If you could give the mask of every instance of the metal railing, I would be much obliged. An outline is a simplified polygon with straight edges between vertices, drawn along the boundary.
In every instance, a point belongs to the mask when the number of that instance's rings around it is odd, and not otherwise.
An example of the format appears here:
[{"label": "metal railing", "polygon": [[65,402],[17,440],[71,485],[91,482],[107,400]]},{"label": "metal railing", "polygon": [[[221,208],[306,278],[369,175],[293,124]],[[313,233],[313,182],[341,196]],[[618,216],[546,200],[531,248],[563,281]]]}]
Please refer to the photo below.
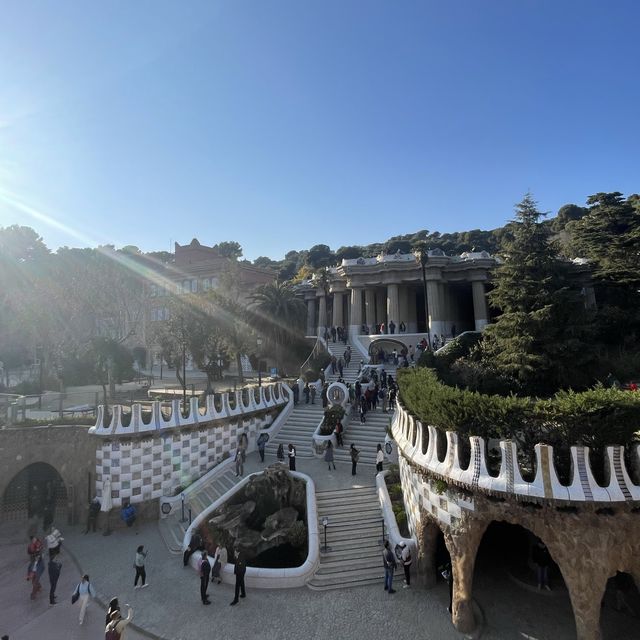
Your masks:
[{"label": "metal railing", "polygon": [[101,393],[96,391],[52,392],[36,395],[30,395],[0,394],[0,424],[9,426],[22,424],[32,421],[44,421],[63,420],[67,418],[74,418],[95,417]]}]

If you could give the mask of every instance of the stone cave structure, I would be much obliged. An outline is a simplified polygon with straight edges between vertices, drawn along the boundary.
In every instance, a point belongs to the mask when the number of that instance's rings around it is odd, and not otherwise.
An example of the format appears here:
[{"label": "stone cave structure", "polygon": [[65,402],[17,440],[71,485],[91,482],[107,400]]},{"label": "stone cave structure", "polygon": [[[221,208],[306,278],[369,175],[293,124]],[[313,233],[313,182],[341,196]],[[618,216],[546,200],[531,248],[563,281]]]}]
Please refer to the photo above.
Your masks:
[{"label": "stone cave structure", "polygon": [[452,622],[459,631],[469,633],[477,626],[472,606],[474,570],[479,545],[491,523],[507,523],[523,527],[543,541],[560,570],[570,597],[578,640],[600,640],[601,604],[608,580],[619,571],[629,574],[640,587],[640,484],[637,473],[640,468],[640,452],[637,444],[630,452],[619,446],[607,447],[605,458],[605,483],[596,483],[589,459],[589,447],[571,446],[571,483],[560,483],[552,446],[538,444],[535,448],[535,476],[530,483],[521,475],[516,444],[508,440],[495,443],[500,451],[499,471],[490,474],[486,446],[483,438],[464,436],[423,424],[406,410],[399,401],[392,425],[392,432],[398,448],[400,473],[411,532],[418,541],[418,579],[425,586],[434,586],[437,577],[436,542],[441,533],[451,558],[453,581]]}]

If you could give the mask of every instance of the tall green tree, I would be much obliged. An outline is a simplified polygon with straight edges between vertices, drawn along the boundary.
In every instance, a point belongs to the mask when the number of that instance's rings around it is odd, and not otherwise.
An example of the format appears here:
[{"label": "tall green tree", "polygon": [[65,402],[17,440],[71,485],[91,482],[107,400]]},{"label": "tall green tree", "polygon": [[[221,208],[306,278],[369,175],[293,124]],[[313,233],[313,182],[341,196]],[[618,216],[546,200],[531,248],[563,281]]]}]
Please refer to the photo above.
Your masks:
[{"label": "tall green tree", "polygon": [[268,339],[267,349],[271,349],[279,371],[283,371],[287,346],[305,334],[303,328],[306,315],[306,307],[303,301],[296,296],[293,286],[287,283],[278,283],[262,285],[250,297],[255,329]]},{"label": "tall green tree", "polygon": [[551,243],[549,227],[541,222],[542,215],[530,193],[516,207],[511,237],[507,240],[502,264],[494,272],[493,287],[488,300],[501,312],[495,322],[487,327],[483,344],[484,357],[502,373],[511,376],[525,393],[538,394],[550,393],[560,387],[580,386],[584,384],[580,374],[592,360],[592,353],[585,342],[587,336],[586,311],[579,291],[570,285],[569,265],[558,258],[555,246]]}]

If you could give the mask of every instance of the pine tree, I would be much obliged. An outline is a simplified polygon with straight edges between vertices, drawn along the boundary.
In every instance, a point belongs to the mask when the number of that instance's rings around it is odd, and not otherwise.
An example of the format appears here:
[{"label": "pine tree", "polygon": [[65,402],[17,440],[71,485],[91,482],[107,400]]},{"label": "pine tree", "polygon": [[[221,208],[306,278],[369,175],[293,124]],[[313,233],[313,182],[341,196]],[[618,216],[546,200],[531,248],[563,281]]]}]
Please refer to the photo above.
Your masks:
[{"label": "pine tree", "polygon": [[502,373],[511,376],[520,386],[522,391],[529,394],[548,394],[560,387],[584,385],[585,366],[591,359],[591,351],[585,343],[586,331],[586,311],[578,291],[569,284],[569,265],[557,257],[556,248],[550,239],[550,228],[541,222],[543,215],[529,193],[516,207],[510,238],[506,242],[502,264],[495,270],[492,290],[489,295],[490,303],[501,312],[494,324],[487,327],[483,344],[484,357]]}]

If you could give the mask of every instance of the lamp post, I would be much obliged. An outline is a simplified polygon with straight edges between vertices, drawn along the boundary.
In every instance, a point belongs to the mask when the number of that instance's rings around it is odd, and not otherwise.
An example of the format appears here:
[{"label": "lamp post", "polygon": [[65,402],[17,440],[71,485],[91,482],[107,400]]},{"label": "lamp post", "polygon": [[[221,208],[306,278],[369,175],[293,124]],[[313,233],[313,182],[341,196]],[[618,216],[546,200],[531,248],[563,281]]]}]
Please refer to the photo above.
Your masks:
[{"label": "lamp post", "polygon": [[219,375],[221,381],[223,378],[223,374],[222,376],[224,362],[223,357],[221,353],[218,354],[217,364],[219,368]]},{"label": "lamp post", "polygon": [[183,341],[182,346],[182,372],[183,394],[183,409],[186,408],[186,342]]},{"label": "lamp post", "polygon": [[324,516],[322,519],[322,524],[324,528],[324,545],[321,552],[326,553],[332,550],[331,549],[331,548],[327,546],[327,529],[329,522],[328,516]]},{"label": "lamp post", "polygon": [[258,355],[258,384],[260,388],[261,386],[262,381],[261,376],[261,362],[260,357],[261,353],[262,339],[258,337],[256,343],[257,341]]},{"label": "lamp post", "polygon": [[424,308],[425,316],[425,322],[429,348],[431,348],[431,342],[428,311],[427,293],[426,274],[426,266],[428,259],[428,253],[424,248],[420,248],[415,251],[415,255],[421,266],[423,287]]}]

